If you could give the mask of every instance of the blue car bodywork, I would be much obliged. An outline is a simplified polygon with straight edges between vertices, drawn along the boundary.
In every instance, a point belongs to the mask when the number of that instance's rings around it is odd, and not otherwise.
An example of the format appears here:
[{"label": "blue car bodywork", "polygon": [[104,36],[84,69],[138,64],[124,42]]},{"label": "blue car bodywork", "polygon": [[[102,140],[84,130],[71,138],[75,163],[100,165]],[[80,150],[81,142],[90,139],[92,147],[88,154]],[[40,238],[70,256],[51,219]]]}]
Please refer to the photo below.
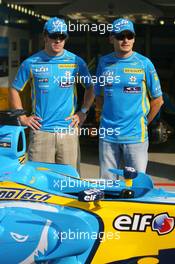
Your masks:
[{"label": "blue car bodywork", "polygon": [[[175,205],[175,193],[155,188],[150,177],[145,174],[111,169],[111,173],[118,175],[115,180],[109,183],[103,180],[87,180],[80,178],[76,170],[68,165],[64,165],[29,161],[25,161],[26,144],[24,128],[20,126],[4,123],[4,117],[14,114],[15,117],[22,114],[10,111],[2,114],[0,126],[0,239],[0,264],[18,264],[47,263],[51,264],[118,263],[135,263],[144,257],[156,257],[162,264],[165,255],[171,257],[171,261],[175,256],[175,239],[172,240],[172,233],[174,229]],[[118,242],[116,238],[103,240],[107,231],[115,233],[115,237],[119,233],[125,234],[130,246],[130,235],[136,235],[135,245],[140,243],[136,236],[146,234],[150,239],[155,238],[160,244],[154,245],[155,249],[149,248],[146,253],[138,247],[124,252],[124,248],[127,243],[123,241],[121,236]],[[128,179],[132,181],[131,187],[127,183]],[[161,240],[162,236],[166,237],[164,244]],[[115,246],[122,252],[116,253]],[[171,249],[172,255],[166,251]]]}]

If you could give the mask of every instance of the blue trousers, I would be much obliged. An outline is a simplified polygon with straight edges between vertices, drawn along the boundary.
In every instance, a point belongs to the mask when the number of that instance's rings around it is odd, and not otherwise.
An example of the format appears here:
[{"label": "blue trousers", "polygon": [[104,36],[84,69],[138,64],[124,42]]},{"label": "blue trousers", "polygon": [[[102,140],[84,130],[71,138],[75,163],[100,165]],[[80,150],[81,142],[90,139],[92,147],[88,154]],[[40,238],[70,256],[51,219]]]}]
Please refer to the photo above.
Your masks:
[{"label": "blue trousers", "polygon": [[112,179],[113,176],[111,172],[108,171],[109,168],[122,168],[122,165],[130,167],[133,167],[136,171],[141,172],[145,172],[146,170],[147,165],[148,161],[148,141],[143,142],[145,143],[129,144],[123,144],[113,143],[105,141],[101,138],[99,141],[99,149],[100,171],[100,178]]}]

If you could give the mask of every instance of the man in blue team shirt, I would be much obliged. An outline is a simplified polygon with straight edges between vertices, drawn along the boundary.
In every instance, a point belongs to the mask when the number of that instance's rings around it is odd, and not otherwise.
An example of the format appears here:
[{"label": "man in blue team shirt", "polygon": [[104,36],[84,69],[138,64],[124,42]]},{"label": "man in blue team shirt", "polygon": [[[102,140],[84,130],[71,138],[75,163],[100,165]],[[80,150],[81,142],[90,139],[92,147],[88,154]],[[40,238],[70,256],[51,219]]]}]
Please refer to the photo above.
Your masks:
[{"label": "man in blue team shirt", "polygon": [[145,172],[148,160],[148,140],[147,125],[151,122],[158,112],[163,103],[160,83],[155,69],[151,61],[146,57],[133,51],[133,46],[135,39],[135,33],[133,23],[129,20],[121,18],[113,21],[113,28],[111,32],[110,41],[114,48],[114,52],[100,58],[99,64],[97,70],[97,76],[99,80],[105,80],[97,83],[95,87],[96,99],[96,107],[98,112],[102,107],[102,112],[100,126],[99,152],[100,164],[100,171],[101,177],[108,178],[112,176],[108,169],[111,168],[118,168],[121,164],[122,159],[125,166],[132,167],[139,172]]},{"label": "man in blue team shirt", "polygon": [[[22,105],[19,92],[23,90],[29,81],[32,88],[32,100],[33,114],[29,116],[22,116],[20,119],[22,125],[30,127],[31,129],[29,149],[29,159],[35,161],[56,163],[69,164],[77,168],[79,146],[78,135],[76,127],[82,124],[86,118],[86,114],[94,99],[93,90],[90,79],[90,75],[86,64],[83,59],[63,48],[68,37],[67,31],[67,27],[64,20],[56,17],[48,20],[44,26],[44,41],[45,45],[44,49],[25,60],[20,67],[10,90],[10,101],[13,108],[17,109],[21,109]],[[81,76],[85,87],[84,102],[80,111],[75,113],[76,107],[76,88],[75,86],[78,76]]]}]

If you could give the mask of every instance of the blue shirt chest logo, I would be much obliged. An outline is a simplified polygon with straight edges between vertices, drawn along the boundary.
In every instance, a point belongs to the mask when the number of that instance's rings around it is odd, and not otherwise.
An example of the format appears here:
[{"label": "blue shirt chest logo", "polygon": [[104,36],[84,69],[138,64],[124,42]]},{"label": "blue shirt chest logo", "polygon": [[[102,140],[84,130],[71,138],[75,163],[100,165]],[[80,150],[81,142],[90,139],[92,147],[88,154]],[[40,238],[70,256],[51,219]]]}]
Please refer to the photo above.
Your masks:
[{"label": "blue shirt chest logo", "polygon": [[32,72],[34,76],[41,75],[39,76],[44,75],[50,75],[52,74],[52,70],[51,65],[44,64],[40,65],[35,64],[33,65],[32,66]]}]

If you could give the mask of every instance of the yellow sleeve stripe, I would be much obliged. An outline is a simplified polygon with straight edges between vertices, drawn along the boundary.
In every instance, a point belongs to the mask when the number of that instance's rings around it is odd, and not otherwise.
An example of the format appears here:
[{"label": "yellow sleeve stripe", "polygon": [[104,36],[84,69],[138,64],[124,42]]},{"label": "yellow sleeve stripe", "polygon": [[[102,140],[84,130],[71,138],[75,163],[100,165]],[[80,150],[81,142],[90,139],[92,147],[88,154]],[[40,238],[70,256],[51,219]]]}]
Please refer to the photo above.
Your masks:
[{"label": "yellow sleeve stripe", "polygon": [[22,92],[26,86],[29,81],[28,79],[24,84],[20,90],[20,92]]}]

